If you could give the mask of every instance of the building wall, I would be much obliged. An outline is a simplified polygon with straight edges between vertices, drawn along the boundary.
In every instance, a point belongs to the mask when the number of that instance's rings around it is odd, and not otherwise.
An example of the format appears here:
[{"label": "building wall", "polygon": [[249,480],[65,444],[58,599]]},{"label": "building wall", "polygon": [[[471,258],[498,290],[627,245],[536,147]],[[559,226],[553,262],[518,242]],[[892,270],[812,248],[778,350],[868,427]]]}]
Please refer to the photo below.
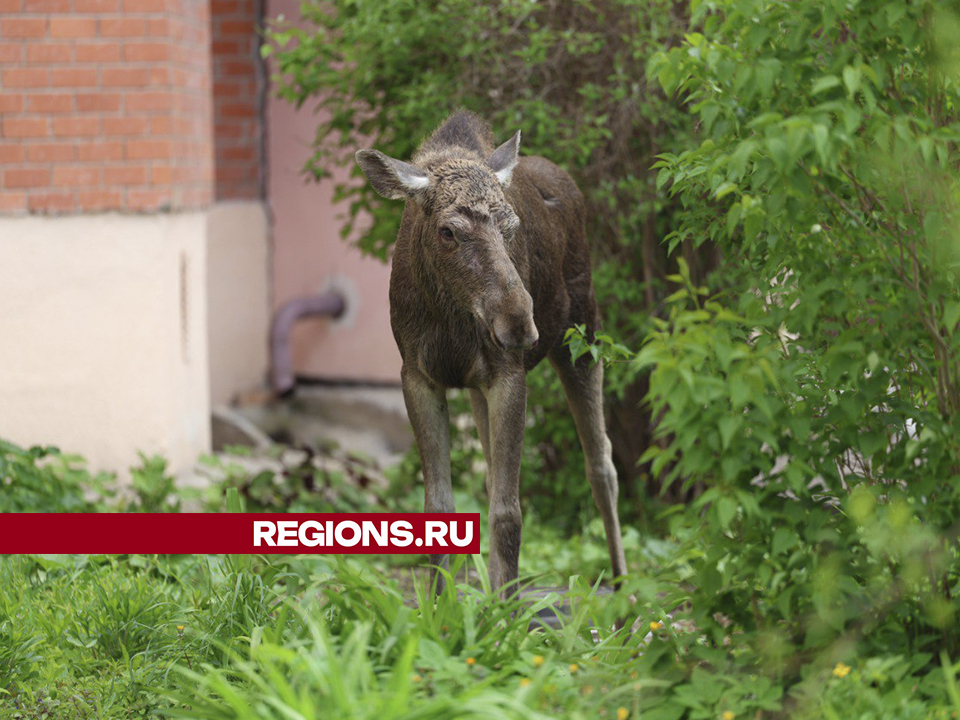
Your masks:
[{"label": "building wall", "polygon": [[214,92],[215,185],[217,200],[260,200],[263,196],[263,126],[262,106],[265,84],[260,56],[261,0],[211,0],[211,19]]},{"label": "building wall", "polygon": [[206,256],[206,212],[188,212],[162,215],[116,215],[0,218],[0,397],[0,436],[21,444],[54,444],[66,451],[84,453],[93,469],[122,471],[137,462],[137,450],[165,455],[176,470],[190,465],[209,447],[209,402],[205,266]]},{"label": "building wall", "polygon": [[255,2],[211,3],[195,0],[0,0],[0,308],[0,436],[25,444],[51,444],[86,455],[95,469],[122,470],[137,462],[137,451],[165,454],[178,470],[209,449],[210,402],[227,402],[236,392],[264,382],[269,307],[268,232],[259,171],[262,155],[257,112],[256,30],[259,10]]},{"label": "building wall", "polygon": [[212,405],[230,405],[240,393],[264,385],[269,364],[268,343],[270,318],[269,295],[269,276],[270,258],[268,221],[263,203],[258,201],[228,201],[218,203],[209,211],[207,219],[207,290],[210,379],[210,399]]},{"label": "building wall", "polygon": [[[300,171],[310,154],[318,118],[308,102],[300,111],[270,92],[267,100],[268,150],[268,195],[273,223],[273,304],[275,309],[296,296],[314,294],[332,288],[345,294],[348,310],[340,320],[314,319],[298,323],[293,332],[294,366],[298,375],[320,379],[399,383],[400,358],[390,329],[388,293],[390,265],[363,255],[340,236],[341,218],[348,212],[347,204],[333,202],[333,184],[348,177],[349,169],[333,168],[333,179],[317,183],[308,182]],[[299,0],[268,0],[267,17],[298,18]],[[397,202],[397,213],[403,210]]]},{"label": "building wall", "polygon": [[209,11],[207,2],[181,0],[3,0],[0,21],[0,111],[2,118],[0,141],[0,211],[9,214],[32,212],[59,214],[115,210],[135,212],[192,209],[207,206],[213,197],[213,141],[211,120]]},{"label": "building wall", "polygon": [[230,405],[241,392],[264,385],[269,364],[268,345],[270,314],[270,227],[264,195],[264,100],[266,84],[260,52],[262,22],[262,0],[211,0],[214,148],[214,187],[216,202],[208,217],[208,283],[211,402],[215,405]]}]

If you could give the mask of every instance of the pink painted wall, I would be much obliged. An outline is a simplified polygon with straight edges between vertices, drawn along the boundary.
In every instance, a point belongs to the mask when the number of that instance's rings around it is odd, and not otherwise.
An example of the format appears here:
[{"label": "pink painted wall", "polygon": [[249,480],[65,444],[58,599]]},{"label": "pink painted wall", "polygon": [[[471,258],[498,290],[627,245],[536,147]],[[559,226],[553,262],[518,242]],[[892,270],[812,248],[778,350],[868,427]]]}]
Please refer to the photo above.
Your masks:
[{"label": "pink painted wall", "polygon": [[[341,320],[304,320],[295,327],[293,338],[295,372],[299,375],[314,378],[398,382],[401,362],[390,330],[388,296],[389,266],[375,259],[363,256],[359,250],[340,237],[338,216],[346,212],[346,207],[332,202],[334,180],[308,183],[300,171],[309,155],[317,118],[308,106],[297,111],[270,91],[267,103],[267,195],[272,216],[273,268],[273,304],[275,309],[292,298],[317,293],[332,287],[345,292],[348,308]],[[273,18],[282,13],[289,19],[298,17],[299,0],[268,0],[265,17]],[[334,172],[336,181],[347,177],[348,170],[337,168]]]}]

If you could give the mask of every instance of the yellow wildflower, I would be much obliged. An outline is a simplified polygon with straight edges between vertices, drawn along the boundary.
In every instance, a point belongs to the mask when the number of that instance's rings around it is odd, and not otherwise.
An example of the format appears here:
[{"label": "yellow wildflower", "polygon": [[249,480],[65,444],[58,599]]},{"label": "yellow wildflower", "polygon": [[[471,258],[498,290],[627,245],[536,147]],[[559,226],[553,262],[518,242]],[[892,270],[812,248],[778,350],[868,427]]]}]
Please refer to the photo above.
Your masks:
[{"label": "yellow wildflower", "polygon": [[656,621],[652,621],[654,622],[650,622],[649,626],[651,631],[655,631],[663,627],[663,623]]},{"label": "yellow wildflower", "polygon": [[571,674],[574,674],[578,672],[579,668],[577,664],[572,664],[569,666],[569,670]]},{"label": "yellow wildflower", "polygon": [[732,711],[728,710],[727,710],[723,712],[721,716],[722,720],[734,720],[735,716],[735,715]]},{"label": "yellow wildflower", "polygon": [[176,628],[178,632],[183,632],[185,628],[185,626],[181,625],[177,625]]},{"label": "yellow wildflower", "polygon": [[473,657],[468,657],[466,660],[466,664],[469,666],[473,666],[476,662],[475,658]]},{"label": "yellow wildflower", "polygon": [[629,712],[627,708],[623,707],[619,707],[616,712],[617,720],[626,720],[629,716]]},{"label": "yellow wildflower", "polygon": [[528,678],[521,678],[519,682],[520,687],[523,688],[528,687],[531,683],[532,681]]},{"label": "yellow wildflower", "polygon": [[543,665],[545,658],[541,655],[534,655],[532,661],[535,667],[539,667]]},{"label": "yellow wildflower", "polygon": [[833,675],[838,678],[843,678],[847,676],[851,671],[851,667],[841,662],[836,664],[833,670]]}]

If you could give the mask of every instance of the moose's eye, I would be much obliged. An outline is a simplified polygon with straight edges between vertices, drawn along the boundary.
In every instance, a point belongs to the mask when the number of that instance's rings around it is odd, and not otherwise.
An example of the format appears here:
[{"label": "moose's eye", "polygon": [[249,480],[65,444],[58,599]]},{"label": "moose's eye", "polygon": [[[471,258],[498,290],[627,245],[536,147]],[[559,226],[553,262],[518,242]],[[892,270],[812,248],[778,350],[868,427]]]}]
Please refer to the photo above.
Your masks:
[{"label": "moose's eye", "polygon": [[448,242],[452,242],[456,239],[453,230],[448,227],[441,227],[439,233],[442,239]]}]

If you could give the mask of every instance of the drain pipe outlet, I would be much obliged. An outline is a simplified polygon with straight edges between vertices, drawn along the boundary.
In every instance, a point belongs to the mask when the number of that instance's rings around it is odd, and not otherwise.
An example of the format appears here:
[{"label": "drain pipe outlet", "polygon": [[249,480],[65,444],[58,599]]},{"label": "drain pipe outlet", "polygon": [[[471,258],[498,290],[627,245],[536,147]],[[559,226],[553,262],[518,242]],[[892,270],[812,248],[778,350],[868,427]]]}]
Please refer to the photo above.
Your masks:
[{"label": "drain pipe outlet", "polygon": [[273,389],[278,395],[286,395],[293,391],[295,384],[295,378],[292,365],[292,350],[290,340],[291,331],[296,322],[306,317],[323,317],[336,318],[342,315],[346,307],[345,299],[337,292],[329,291],[318,295],[293,299],[284,304],[275,314],[271,322],[270,337],[271,363],[270,381]]}]

